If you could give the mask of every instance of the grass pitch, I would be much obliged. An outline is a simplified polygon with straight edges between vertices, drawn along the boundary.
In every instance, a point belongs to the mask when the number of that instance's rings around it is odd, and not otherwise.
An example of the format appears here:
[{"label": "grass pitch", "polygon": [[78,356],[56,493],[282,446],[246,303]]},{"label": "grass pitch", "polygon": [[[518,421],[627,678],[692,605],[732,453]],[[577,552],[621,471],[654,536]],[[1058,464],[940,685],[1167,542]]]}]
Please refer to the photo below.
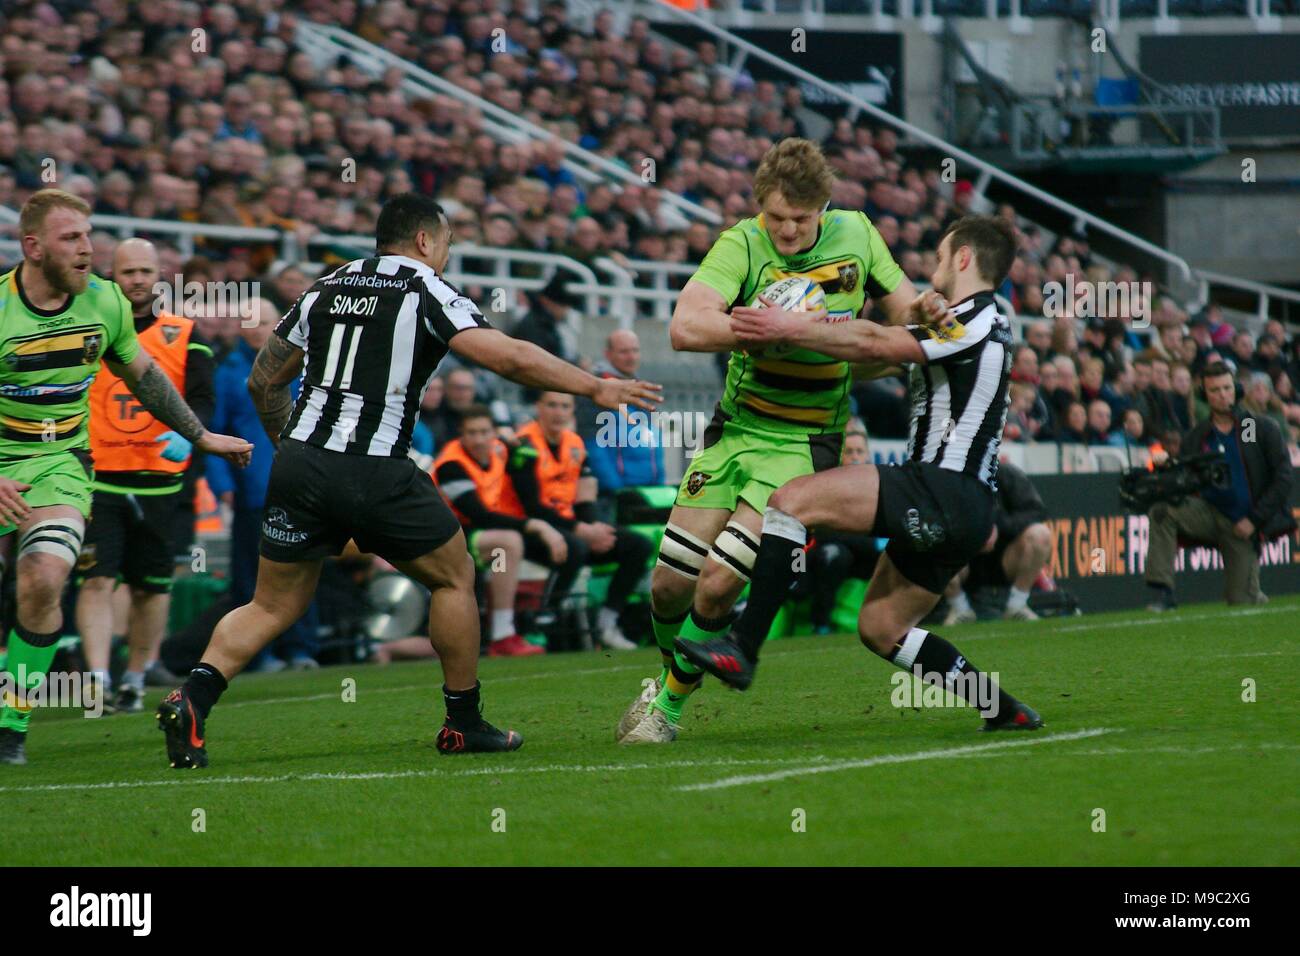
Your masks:
[{"label": "grass pitch", "polygon": [[[0,767],[0,838],[9,846],[39,846],[42,865],[445,865],[449,864],[746,865],[1255,865],[1300,864],[1300,600],[1289,598],[1243,612],[1206,604],[1157,618],[1143,612],[941,629],[982,669],[999,672],[1007,689],[1040,710],[1048,726],[1035,734],[982,734],[970,709],[896,709],[890,668],[846,636],[785,640],[767,646],[755,687],[740,695],[711,680],[689,703],[679,740],[665,747],[622,747],[612,742],[613,727],[643,678],[658,672],[657,652],[586,654],[481,662],[487,718],[525,734],[524,749],[511,755],[445,757],[432,746],[441,715],[440,669],[430,662],[237,678],[207,725],[211,768],[184,772],[169,770],[151,711],[162,692],[150,692],[146,714],[89,720],[66,710],[34,714],[26,767]],[[343,679],[356,681],[356,702],[342,701]],[[1246,678],[1254,681],[1256,702],[1242,701]]]}]

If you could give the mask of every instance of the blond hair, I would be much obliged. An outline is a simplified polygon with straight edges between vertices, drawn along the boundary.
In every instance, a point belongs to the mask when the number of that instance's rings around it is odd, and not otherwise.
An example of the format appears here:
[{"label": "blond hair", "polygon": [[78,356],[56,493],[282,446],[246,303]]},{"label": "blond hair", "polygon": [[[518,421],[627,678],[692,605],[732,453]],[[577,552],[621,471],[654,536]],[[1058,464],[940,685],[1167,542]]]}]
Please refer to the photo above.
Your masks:
[{"label": "blond hair", "polygon": [[38,233],[43,226],[46,218],[51,211],[58,208],[67,208],[89,217],[92,209],[83,199],[67,191],[55,188],[46,188],[33,193],[24,204],[20,212],[19,223],[20,237]]},{"label": "blond hair", "polygon": [[754,176],[754,196],[760,206],[771,192],[778,190],[790,205],[800,208],[820,209],[828,203],[835,180],[835,174],[818,145],[806,139],[787,138],[772,146],[763,157]]}]

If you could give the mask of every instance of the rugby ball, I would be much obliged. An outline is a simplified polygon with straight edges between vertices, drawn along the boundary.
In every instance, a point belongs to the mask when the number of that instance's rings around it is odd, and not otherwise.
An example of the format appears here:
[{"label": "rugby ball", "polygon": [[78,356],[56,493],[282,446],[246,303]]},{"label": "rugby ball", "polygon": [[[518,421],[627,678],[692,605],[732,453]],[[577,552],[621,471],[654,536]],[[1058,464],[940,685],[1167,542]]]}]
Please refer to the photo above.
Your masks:
[{"label": "rugby ball", "polygon": [[779,280],[766,287],[751,305],[758,308],[767,308],[761,299],[766,299],[777,307],[787,311],[804,312],[814,312],[825,308],[825,295],[820,284],[803,277],[795,276]]}]

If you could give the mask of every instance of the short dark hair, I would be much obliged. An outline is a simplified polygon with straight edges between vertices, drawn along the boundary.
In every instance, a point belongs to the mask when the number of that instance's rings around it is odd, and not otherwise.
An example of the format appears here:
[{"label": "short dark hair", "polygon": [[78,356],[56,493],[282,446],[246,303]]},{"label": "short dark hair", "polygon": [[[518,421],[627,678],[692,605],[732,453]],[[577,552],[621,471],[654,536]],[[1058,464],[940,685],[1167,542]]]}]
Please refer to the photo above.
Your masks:
[{"label": "short dark hair", "polygon": [[1210,378],[1226,375],[1235,377],[1233,371],[1224,363],[1220,361],[1208,364],[1202,371],[1202,382]]},{"label": "short dark hair", "polygon": [[951,237],[950,247],[953,251],[962,246],[969,246],[973,249],[980,276],[995,288],[1001,284],[1007,275],[1015,256],[1017,243],[1013,226],[1000,216],[966,216],[951,224],[940,239]]},{"label": "short dark hair", "polygon": [[449,227],[448,219],[441,205],[429,196],[413,192],[407,192],[394,197],[384,204],[378,217],[376,229],[376,246],[378,251],[414,242],[416,234],[422,230],[437,234],[438,230]]},{"label": "short dark hair", "polygon": [[476,419],[485,418],[490,421],[494,421],[491,410],[485,405],[476,403],[467,406],[461,414],[460,423],[462,430],[466,422]]}]

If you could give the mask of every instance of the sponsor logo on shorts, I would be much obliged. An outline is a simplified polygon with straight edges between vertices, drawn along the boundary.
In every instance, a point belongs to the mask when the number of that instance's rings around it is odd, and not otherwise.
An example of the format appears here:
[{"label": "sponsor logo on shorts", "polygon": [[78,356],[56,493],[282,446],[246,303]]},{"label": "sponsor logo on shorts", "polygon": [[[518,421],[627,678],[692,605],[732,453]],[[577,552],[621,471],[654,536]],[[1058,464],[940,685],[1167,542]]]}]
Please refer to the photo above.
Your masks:
[{"label": "sponsor logo on shorts", "polygon": [[297,544],[306,541],[307,533],[294,528],[286,513],[282,508],[273,507],[266,510],[262,527],[262,534],[269,539],[284,544]]},{"label": "sponsor logo on shorts", "polygon": [[906,529],[914,544],[916,550],[923,551],[931,550],[946,539],[946,531],[943,526],[922,521],[919,512],[916,508],[909,508],[906,515]]},{"label": "sponsor logo on shorts", "polygon": [[686,490],[688,496],[694,497],[700,494],[711,476],[701,471],[694,471],[689,476],[687,481]]}]

